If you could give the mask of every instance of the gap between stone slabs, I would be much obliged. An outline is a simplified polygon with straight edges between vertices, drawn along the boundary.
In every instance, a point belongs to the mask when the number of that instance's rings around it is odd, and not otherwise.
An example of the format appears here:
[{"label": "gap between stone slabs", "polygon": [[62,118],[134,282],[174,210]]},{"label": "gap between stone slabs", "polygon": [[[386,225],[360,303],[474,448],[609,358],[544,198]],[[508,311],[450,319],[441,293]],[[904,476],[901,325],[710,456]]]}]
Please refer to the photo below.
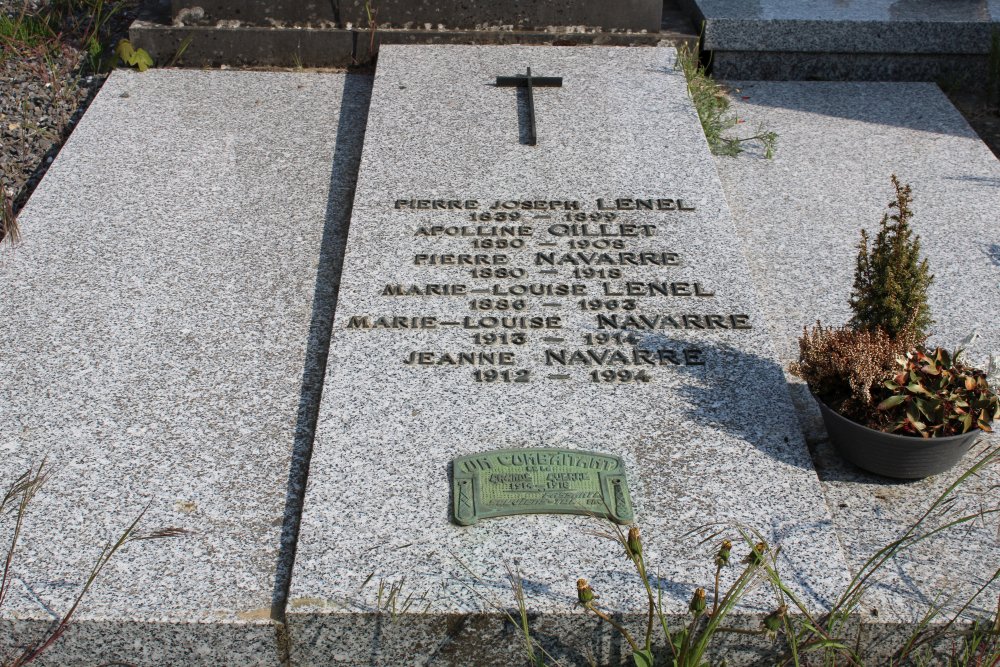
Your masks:
[{"label": "gap between stone slabs", "polygon": [[[980,338],[966,346],[969,360],[984,368],[988,354],[1000,351],[1000,245],[997,240],[997,213],[1000,209],[1000,164],[935,84],[921,83],[731,82],[733,109],[750,132],[760,122],[779,134],[779,146],[772,161],[751,152],[738,158],[716,157],[716,164],[783,363],[795,359],[800,331],[820,318],[827,325],[842,325],[850,316],[849,301],[860,229],[875,230],[893,194],[890,176],[894,173],[913,187],[913,223],[935,279],[929,291],[932,317],[931,343],[953,349],[975,330]],[[996,436],[989,436],[953,471],[921,481],[904,483],[869,475],[842,461],[830,447],[815,403],[800,380],[789,378],[836,528],[852,568],[898,536],[989,444],[1000,444]],[[956,595],[953,610],[995,571],[999,544],[995,522],[951,531],[902,555],[865,607],[878,612],[871,626],[914,623],[938,591]],[[977,494],[995,494],[1000,470],[986,470],[968,485],[955,510],[977,511]],[[989,593],[970,611],[989,613]],[[991,595],[994,613],[997,587]]]},{"label": "gap between stone slabs", "polygon": [[112,661],[140,664],[276,664],[281,660],[270,609],[277,595],[293,529],[285,514],[294,512],[298,479],[290,464],[307,456],[309,409],[322,359],[323,336],[336,292],[336,265],[348,220],[353,175],[360,150],[370,79],[341,74],[119,70],[111,76],[20,216],[24,243],[0,256],[0,318],[6,331],[0,343],[0,443],[4,483],[45,457],[52,476],[32,503],[14,564],[14,585],[0,615],[0,650],[10,652],[67,609],[106,540],[115,538],[148,503],[141,531],[172,527],[188,531],[181,537],[133,543],[112,560],[80,608],[69,630],[44,656],[60,666]]}]

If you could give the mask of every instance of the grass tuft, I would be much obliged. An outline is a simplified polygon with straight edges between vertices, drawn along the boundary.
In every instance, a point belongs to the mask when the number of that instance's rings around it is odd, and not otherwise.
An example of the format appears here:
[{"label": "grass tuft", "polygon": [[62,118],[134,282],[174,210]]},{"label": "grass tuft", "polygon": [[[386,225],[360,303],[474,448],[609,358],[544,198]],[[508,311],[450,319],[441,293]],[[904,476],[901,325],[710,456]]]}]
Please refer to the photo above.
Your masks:
[{"label": "grass tuft", "polygon": [[88,70],[92,72],[105,72],[116,64],[114,45],[111,41],[112,19],[126,7],[134,4],[134,0],[48,0],[32,7],[30,0],[25,0],[20,10],[15,16],[0,14],[0,58],[26,56],[39,52],[50,55],[65,51],[69,48],[79,51]]},{"label": "grass tuft", "polygon": [[0,186],[0,244],[6,242],[12,246],[17,245],[20,241],[20,232],[17,219],[13,209],[13,202],[11,197]]},{"label": "grass tuft", "polygon": [[[642,634],[631,631],[613,612],[601,606],[600,596],[586,579],[577,579],[577,602],[585,611],[613,629],[623,639],[635,667],[703,667],[709,664],[725,664],[725,656],[711,646],[723,635],[758,636],[772,642],[774,655],[762,663],[787,667],[813,665],[862,667],[866,665],[947,665],[951,667],[997,667],[1000,663],[1000,598],[987,618],[969,619],[970,611],[1000,580],[1000,567],[963,601],[939,595],[915,625],[914,630],[895,647],[888,662],[874,662],[874,647],[864,644],[861,626],[856,623],[864,599],[899,555],[934,536],[1000,516],[1000,504],[993,486],[979,509],[969,512],[955,508],[964,485],[989,467],[1000,465],[1000,446],[988,447],[898,538],[876,552],[863,564],[830,608],[819,613],[810,609],[784,581],[779,571],[780,545],[770,545],[757,529],[737,523],[707,524],[690,530],[684,537],[698,537],[700,546],[713,544],[714,585],[695,589],[684,622],[669,622],[659,578],[650,575],[638,526],[625,529],[615,524],[593,534],[615,542],[636,570],[648,611]],[[529,666],[540,667],[556,664],[531,635],[528,605],[519,572],[508,566],[507,571],[518,606],[511,612],[467,585],[519,629]],[[727,626],[725,622],[749,593],[760,586],[771,588],[775,604],[756,628]],[[725,590],[720,584],[723,569],[736,568]],[[957,610],[945,617],[945,610],[958,601]],[[479,577],[456,557],[463,568],[479,581]]]},{"label": "grass tuft", "polygon": [[[146,534],[139,533],[138,528],[149,506],[146,506],[116,540],[105,544],[83,584],[68,610],[55,621],[40,638],[18,647],[16,656],[0,655],[0,667],[22,667],[36,660],[63,636],[70,626],[77,609],[104,569],[114,556],[128,544],[137,541],[181,536],[189,533],[186,529],[171,527],[156,530]],[[29,505],[45,483],[48,477],[45,459],[35,468],[29,469],[10,484],[0,500],[0,518],[7,516],[12,509],[14,523],[0,575],[0,609],[8,595],[13,577],[13,565],[23,531]]]},{"label": "grass tuft", "polygon": [[706,68],[699,60],[697,50],[684,42],[677,50],[675,67],[683,72],[687,81],[687,91],[697,111],[706,138],[712,154],[735,157],[744,151],[744,145],[755,142],[760,144],[767,159],[773,158],[779,135],[760,124],[755,135],[748,137],[737,137],[725,136],[725,133],[738,125],[740,121],[730,109],[730,99],[725,89],[708,75]]}]

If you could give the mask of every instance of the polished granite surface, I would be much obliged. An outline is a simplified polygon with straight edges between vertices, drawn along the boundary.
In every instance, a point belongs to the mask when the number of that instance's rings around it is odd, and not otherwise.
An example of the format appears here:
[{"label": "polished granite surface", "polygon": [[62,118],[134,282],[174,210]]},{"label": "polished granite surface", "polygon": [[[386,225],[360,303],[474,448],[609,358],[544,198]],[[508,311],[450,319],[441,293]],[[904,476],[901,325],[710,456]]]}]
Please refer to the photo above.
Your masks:
[{"label": "polished granite surface", "polygon": [[706,17],[721,19],[767,20],[865,21],[987,22],[1000,20],[1000,0],[815,0],[808,2],[797,0],[698,0],[697,4]]}]

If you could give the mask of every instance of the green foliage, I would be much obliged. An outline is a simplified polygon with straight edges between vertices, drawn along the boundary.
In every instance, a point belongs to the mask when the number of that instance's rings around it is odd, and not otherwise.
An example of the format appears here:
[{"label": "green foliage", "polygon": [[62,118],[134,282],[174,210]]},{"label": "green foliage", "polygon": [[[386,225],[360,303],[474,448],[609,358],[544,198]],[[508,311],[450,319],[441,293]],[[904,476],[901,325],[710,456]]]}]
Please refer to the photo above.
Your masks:
[{"label": "green foliage", "polygon": [[[367,20],[367,28],[369,36],[368,55],[367,53],[368,62],[374,62],[377,58],[379,45],[377,36],[378,32],[378,8],[374,6],[370,0],[365,0],[364,6]],[[360,64],[356,59],[354,64]]]},{"label": "green foliage", "polygon": [[940,347],[930,351],[918,347],[897,360],[899,368],[892,378],[883,383],[889,394],[877,406],[892,421],[885,430],[924,437],[949,436],[964,433],[977,428],[991,433],[990,421],[1000,418],[1000,397],[989,387],[985,371],[967,366],[959,361],[960,350],[952,354]]},{"label": "green foliage", "polygon": [[[1000,575],[999,567],[963,600],[949,617],[944,614],[945,604],[932,603],[909,635],[902,638],[888,661],[873,662],[867,657],[870,650],[886,651],[885,638],[865,631],[857,621],[873,586],[881,584],[880,573],[898,568],[894,558],[943,533],[960,540],[963,528],[1000,517],[1000,497],[988,494],[968,512],[957,501],[968,492],[964,485],[1000,463],[1000,446],[985,448],[975,463],[959,476],[898,537],[863,562],[831,606],[815,614],[783,580],[778,568],[780,546],[770,545],[759,531],[737,523],[710,524],[692,529],[683,537],[700,536],[700,545],[718,545],[711,557],[715,569],[714,586],[695,589],[688,607],[687,621],[678,626],[669,625],[657,576],[651,580],[638,527],[632,525],[627,532],[612,523],[613,531],[595,533],[618,543],[639,576],[647,607],[644,634],[638,636],[599,604],[600,597],[585,579],[577,579],[577,602],[585,611],[611,626],[627,643],[630,658],[636,667],[703,667],[726,664],[725,655],[707,653],[714,638],[727,633],[770,639],[774,654],[758,663],[783,667],[814,665],[863,667],[867,665],[947,665],[955,667],[1000,666],[1000,599],[996,612],[975,619],[970,613],[986,595],[995,594]],[[532,636],[528,608],[520,572],[508,565],[507,571],[517,604],[516,616],[506,606],[487,597],[473,586],[465,585],[518,629],[530,667],[558,667],[562,664]],[[725,621],[747,595],[760,586],[769,587],[776,601],[757,628],[725,626]],[[725,592],[720,592],[723,571],[739,563],[742,569]],[[478,582],[483,580],[456,556],[457,563]],[[721,536],[732,531],[740,538],[737,545]],[[757,613],[758,598],[741,612]],[[738,560],[737,551],[746,553]],[[598,665],[591,656],[588,663]]]},{"label": "green foliage", "polygon": [[[993,446],[984,452],[975,463],[946,488],[922,514],[909,525],[900,537],[881,548],[863,563],[828,611],[816,619],[780,581],[777,571],[767,572],[773,583],[781,588],[802,615],[802,619],[786,628],[785,640],[788,647],[777,665],[802,664],[797,656],[812,652],[822,656],[824,665],[866,665],[860,633],[853,639],[846,634],[862,603],[884,569],[893,567],[894,560],[898,555],[939,534],[996,517],[1000,512],[996,497],[985,497],[983,501],[994,500],[967,514],[954,511],[955,502],[963,492],[962,486],[1000,462],[1000,449]],[[1000,579],[999,568],[943,623],[932,624],[943,616],[943,606],[932,603],[914,630],[899,647],[885,665],[942,664],[938,662],[915,660],[921,652],[933,655],[935,647],[940,647],[943,640],[961,640],[964,647],[962,658],[946,663],[957,666],[996,665],[1000,655],[1000,611],[983,625],[976,623],[971,634],[955,628],[972,605]],[[841,661],[837,656],[848,659]]]},{"label": "green foliage", "polygon": [[[761,538],[754,542],[748,532],[740,531],[749,549],[743,561],[744,568],[729,587],[720,595],[720,581],[722,570],[730,565],[732,542],[722,539],[719,549],[713,556],[715,568],[715,582],[712,604],[709,609],[706,589],[696,587],[689,604],[689,618],[686,624],[671,628],[663,604],[663,590],[651,582],[641,544],[639,528],[632,525],[626,534],[620,526],[612,524],[615,532],[597,534],[622,545],[626,558],[632,562],[644,587],[647,600],[647,622],[641,642],[625,627],[599,606],[598,597],[584,578],[577,581],[578,602],[589,612],[610,625],[625,639],[631,650],[631,656],[636,667],[651,667],[666,665],[673,667],[702,667],[708,664],[705,657],[712,640],[720,633],[733,633],[770,635],[772,631],[767,623],[774,615],[764,620],[759,630],[741,630],[724,627],[722,623],[743,597],[765,580],[768,568],[774,568],[777,551],[772,549]],[[654,647],[660,632],[667,648],[666,662],[658,659]],[[777,618],[784,619],[784,610],[779,606]]]},{"label": "green foliage", "polygon": [[136,68],[141,72],[145,71],[154,64],[152,58],[143,48],[135,49],[128,39],[121,39],[116,48],[116,53],[123,64]]},{"label": "green foliage", "polygon": [[3,48],[0,57],[39,50],[49,54],[58,52],[68,45],[83,52],[86,64],[91,71],[102,71],[113,65],[114,56],[108,57],[111,27],[110,19],[132,0],[45,0],[34,6],[24,3],[18,15],[13,18],[0,14],[0,44]]},{"label": "green foliage", "polygon": [[9,57],[27,54],[47,54],[52,52],[57,43],[56,21],[51,16],[27,11],[29,7],[26,2],[19,13],[15,16],[10,16],[5,13],[0,13],[0,62],[4,62]]},{"label": "green foliage", "polygon": [[50,25],[47,17],[27,14],[23,10],[18,16],[12,17],[5,14],[0,14],[0,43],[7,45],[15,43],[19,43],[25,46],[37,46],[55,37],[55,33]]},{"label": "green foliage", "polygon": [[846,417],[874,429],[927,438],[956,435],[978,429],[989,432],[991,420],[1000,419],[1000,400],[990,387],[988,373],[966,365],[940,347],[930,351],[921,346],[926,338],[925,330],[931,323],[927,291],[933,279],[925,260],[920,259],[920,240],[910,228],[912,192],[893,175],[892,181],[896,194],[881,222],[880,229],[870,248],[865,231],[859,244],[854,285],[850,301],[854,314],[849,327],[806,329],[799,341],[800,357],[792,369],[806,380],[812,392],[829,406]]},{"label": "green foliage", "polygon": [[[183,55],[194,39],[194,35],[190,35],[183,39],[174,54],[165,66],[168,67],[172,67],[179,62]],[[301,61],[297,61],[298,68],[301,69]],[[297,53],[292,57],[297,59]]]},{"label": "green foliage", "polygon": [[[776,657],[765,663],[786,667],[804,665],[870,665],[857,621],[863,602],[883,571],[894,567],[894,558],[936,535],[999,516],[997,497],[987,498],[969,514],[954,510],[957,498],[964,493],[963,485],[1000,463],[1000,447],[991,447],[969,468],[949,485],[919,517],[895,540],[875,552],[859,569],[829,609],[815,615],[783,580],[777,567],[780,547],[769,545],[759,531],[745,526],[727,524],[702,526],[687,533],[703,535],[702,544],[712,542],[720,545],[714,555],[715,575],[713,594],[697,588],[689,605],[690,622],[681,628],[668,628],[658,592],[655,599],[638,537],[638,529],[632,526],[627,537],[617,525],[614,534],[605,534],[621,544],[627,557],[635,564],[646,593],[650,611],[644,642],[640,642],[622,625],[596,605],[598,597],[584,579],[577,582],[578,602],[617,630],[631,647],[633,662],[638,667],[700,667],[708,665],[707,650],[714,637],[727,633],[764,636],[774,642]],[[974,620],[963,630],[969,610],[1000,581],[1000,569],[996,570],[946,619],[941,604],[932,604],[909,635],[904,637],[889,660],[889,665],[942,664],[966,667],[1000,665],[1000,607],[992,617]],[[769,586],[775,597],[775,605],[756,630],[724,626],[724,619],[748,593],[760,584]],[[720,573],[735,561],[733,544],[727,539],[717,542],[720,535],[734,529],[747,552],[740,562],[744,568],[728,590],[720,596]],[[663,653],[653,648],[652,636],[654,612],[660,623],[667,649]],[[939,651],[949,644],[953,653],[944,664]]]},{"label": "green foliage", "polygon": [[772,159],[779,135],[767,130],[763,125],[759,126],[755,135],[743,138],[723,136],[725,132],[735,127],[740,121],[730,110],[730,100],[725,90],[708,75],[706,69],[700,62],[696,50],[684,42],[678,49],[675,67],[684,73],[687,83],[687,91],[696,109],[706,139],[713,154],[735,157],[744,151],[743,145],[750,142],[759,142],[767,159]]},{"label": "green foliage", "polygon": [[927,291],[933,279],[925,259],[920,259],[920,240],[910,228],[912,195],[910,185],[903,186],[896,176],[891,175],[896,197],[888,206],[892,211],[883,215],[879,231],[870,249],[866,232],[862,230],[850,303],[854,314],[850,323],[855,329],[866,330],[882,329],[891,336],[897,336],[906,329],[923,339],[927,328],[933,323],[927,301]]},{"label": "green foliage", "polygon": [[106,8],[104,0],[76,0],[78,4],[83,5],[83,13],[89,17],[89,24],[83,41],[85,45],[90,68],[95,71],[103,71],[113,66],[113,56],[108,58],[105,43],[108,38],[106,26],[113,15],[122,6],[119,4]]}]

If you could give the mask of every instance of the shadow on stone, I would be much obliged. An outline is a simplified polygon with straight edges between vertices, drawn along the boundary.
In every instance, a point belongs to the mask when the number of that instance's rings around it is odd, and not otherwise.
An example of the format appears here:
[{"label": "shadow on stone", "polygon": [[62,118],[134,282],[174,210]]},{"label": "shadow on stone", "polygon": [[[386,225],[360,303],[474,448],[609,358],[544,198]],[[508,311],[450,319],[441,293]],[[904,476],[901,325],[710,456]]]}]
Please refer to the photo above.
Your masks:
[{"label": "shadow on stone", "polygon": [[1000,177],[992,177],[969,175],[964,176],[952,176],[946,177],[948,180],[952,180],[971,183],[985,187],[989,187],[1000,188]]},{"label": "shadow on stone", "polygon": [[990,260],[992,264],[996,266],[1000,266],[1000,244],[991,244],[986,248],[986,253]]},{"label": "shadow on stone", "polygon": [[349,226],[373,83],[373,77],[349,74],[345,78],[336,137],[336,142],[313,301],[309,338],[305,359],[298,412],[288,480],[285,511],[272,600],[271,619],[284,623],[316,426],[323,387],[344,253]]},{"label": "shadow on stone", "polygon": [[[745,105],[778,108],[810,114],[866,123],[876,126],[891,126],[929,133],[979,138],[934,83],[910,82],[875,82],[799,81],[794,85],[781,81],[754,81],[745,83],[735,82],[731,85],[739,89],[732,93],[741,97]],[[755,127],[756,117],[744,108],[740,114],[750,128]],[[769,127],[779,133],[779,148],[782,126]]]},{"label": "shadow on stone", "polygon": [[[763,409],[779,399],[773,392],[786,390],[786,380],[779,362],[727,344],[717,344],[703,340],[675,338],[663,333],[632,332],[635,346],[642,350],[672,350],[698,348],[705,365],[677,364],[672,370],[690,377],[675,390],[685,406],[686,417],[690,422],[718,429],[744,440],[774,459],[789,465],[810,470],[813,466],[807,450],[801,443],[777,434],[780,429],[772,429],[783,416],[780,410]],[[798,431],[798,424],[792,426]]]}]

